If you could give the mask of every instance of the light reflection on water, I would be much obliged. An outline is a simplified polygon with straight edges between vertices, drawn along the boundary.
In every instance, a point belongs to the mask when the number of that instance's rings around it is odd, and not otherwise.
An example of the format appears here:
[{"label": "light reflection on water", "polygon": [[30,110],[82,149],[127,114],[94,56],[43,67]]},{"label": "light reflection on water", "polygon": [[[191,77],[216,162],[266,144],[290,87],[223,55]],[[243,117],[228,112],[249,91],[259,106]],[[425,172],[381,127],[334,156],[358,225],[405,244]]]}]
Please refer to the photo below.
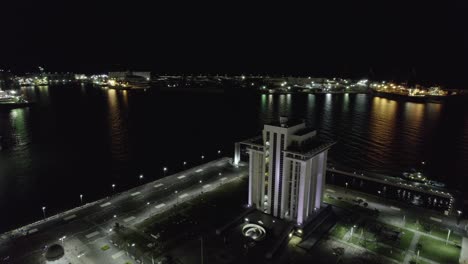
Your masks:
[{"label": "light reflection on water", "polygon": [[[0,210],[9,210],[11,204],[26,207],[24,211],[34,211],[46,202],[51,211],[62,206],[66,208],[71,207],[78,196],[70,185],[76,185],[76,191],[85,192],[88,197],[101,198],[109,188],[109,182],[119,180],[130,185],[138,182],[135,176],[145,169],[152,178],[160,177],[162,166],[177,167],[184,160],[207,153],[206,149],[224,147],[227,153],[233,149],[233,142],[257,135],[264,123],[274,121],[281,115],[303,119],[310,125],[316,127],[324,138],[337,140],[338,144],[333,147],[329,160],[359,169],[395,174],[426,161],[428,171],[433,178],[447,181],[452,186],[462,186],[468,189],[468,184],[464,177],[468,172],[468,117],[467,104],[423,104],[397,101],[360,94],[280,95],[242,95],[235,97],[227,95],[139,93],[91,87],[42,86],[34,88],[22,88],[23,92],[38,103],[31,109],[20,109],[0,114],[0,136],[4,137],[5,150],[0,151]],[[29,215],[0,220],[0,228],[7,219],[12,224],[30,219]]]},{"label": "light reflection on water", "polygon": [[126,125],[127,121],[128,100],[128,96],[127,91],[118,91],[114,89],[105,90],[107,94],[109,117],[108,116],[109,130],[109,135],[111,151],[113,159],[118,161],[122,161],[128,159],[128,130]]},{"label": "light reflection on water", "polygon": [[397,101],[368,95],[342,94],[344,95],[328,94],[312,95],[292,95],[288,101],[286,95],[274,95],[272,100],[277,100],[279,104],[262,104],[261,115],[262,120],[269,121],[280,115],[284,115],[295,118],[305,118],[309,124],[319,129],[319,133],[325,138],[338,140],[338,144],[331,151],[331,160],[337,163],[356,168],[395,175],[399,175],[403,171],[416,167],[423,161],[431,164],[426,168],[433,178],[443,179],[440,172],[449,165],[467,157],[455,156],[451,159],[442,154],[440,142],[446,140],[444,135],[451,133],[444,127],[443,122],[453,122],[446,117],[442,119],[444,105],[440,104]]}]

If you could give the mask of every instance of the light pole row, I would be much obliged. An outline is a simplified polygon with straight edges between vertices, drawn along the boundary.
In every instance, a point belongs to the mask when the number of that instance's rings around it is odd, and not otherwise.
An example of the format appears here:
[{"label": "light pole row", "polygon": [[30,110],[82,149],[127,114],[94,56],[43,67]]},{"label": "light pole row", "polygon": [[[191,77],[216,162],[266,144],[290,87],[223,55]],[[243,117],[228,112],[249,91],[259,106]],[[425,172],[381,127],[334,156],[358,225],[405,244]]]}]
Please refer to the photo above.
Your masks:
[{"label": "light pole row", "polygon": [[[44,206],[42,208],[43,216],[44,220],[46,217],[46,206]],[[111,183],[112,193],[115,194],[115,189],[117,185],[113,183],[112,185]],[[80,194],[79,196],[80,200],[80,204],[83,205],[83,194]],[[139,181],[141,185],[141,181],[144,179],[144,175],[142,174],[139,175]],[[164,178],[166,175],[166,173],[168,169],[167,167],[163,167]],[[188,162],[184,161],[183,162],[184,170]],[[221,155],[221,150],[218,150],[216,154]],[[201,155],[201,159],[204,160],[205,156],[203,155]],[[202,183],[202,179],[198,182]],[[177,191],[174,192],[177,194]],[[65,238],[64,236],[63,240]]]}]

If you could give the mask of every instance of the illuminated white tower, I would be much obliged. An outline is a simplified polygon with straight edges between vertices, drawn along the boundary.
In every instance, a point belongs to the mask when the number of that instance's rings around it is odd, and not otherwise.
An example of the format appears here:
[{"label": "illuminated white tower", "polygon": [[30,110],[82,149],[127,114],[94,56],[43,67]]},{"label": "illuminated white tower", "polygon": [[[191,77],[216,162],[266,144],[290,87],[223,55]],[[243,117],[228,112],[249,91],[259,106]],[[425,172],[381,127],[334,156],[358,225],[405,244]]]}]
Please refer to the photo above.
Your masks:
[{"label": "illuminated white tower", "polygon": [[335,142],[324,143],[316,138],[316,130],[306,127],[305,123],[300,121],[290,121],[286,118],[281,118],[279,123],[265,125],[262,136],[248,141],[241,142],[236,145],[236,160],[239,160],[240,145],[245,145],[249,156],[249,193],[248,202],[250,206],[254,206],[258,209],[273,216],[294,221],[300,226],[305,222],[310,214],[322,206],[323,191],[325,179],[328,150]]}]

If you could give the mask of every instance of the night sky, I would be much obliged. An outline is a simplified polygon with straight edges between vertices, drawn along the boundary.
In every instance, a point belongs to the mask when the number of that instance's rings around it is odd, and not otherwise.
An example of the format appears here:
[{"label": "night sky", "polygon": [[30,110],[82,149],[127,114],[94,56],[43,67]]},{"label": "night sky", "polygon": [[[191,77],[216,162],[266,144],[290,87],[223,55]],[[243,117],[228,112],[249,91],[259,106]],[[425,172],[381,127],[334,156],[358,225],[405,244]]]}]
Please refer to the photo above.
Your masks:
[{"label": "night sky", "polygon": [[179,2],[169,3],[126,1],[120,4],[115,1],[73,1],[49,2],[40,1],[8,0],[0,7],[0,20],[2,29],[0,66],[17,72],[33,70],[40,65],[51,71],[103,72],[115,69],[146,69],[161,73],[263,73],[293,75],[330,76],[360,78],[367,77],[400,81],[414,80],[421,83],[442,84],[449,88],[468,88],[468,10],[466,1],[438,1],[438,5],[423,1],[388,1],[384,4],[379,1],[326,1],[305,5],[267,2],[260,4],[220,1],[213,3],[194,1],[190,4]]}]

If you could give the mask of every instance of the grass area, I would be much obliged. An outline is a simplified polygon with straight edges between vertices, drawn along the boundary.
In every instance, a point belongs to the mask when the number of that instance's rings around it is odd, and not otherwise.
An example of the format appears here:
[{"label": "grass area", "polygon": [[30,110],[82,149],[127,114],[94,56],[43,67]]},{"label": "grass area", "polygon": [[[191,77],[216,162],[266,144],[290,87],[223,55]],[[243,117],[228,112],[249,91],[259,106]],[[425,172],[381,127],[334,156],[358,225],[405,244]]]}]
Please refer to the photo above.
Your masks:
[{"label": "grass area", "polygon": [[428,262],[423,260],[420,258],[419,257],[418,261],[416,257],[414,258],[410,261],[410,264],[432,264],[432,262]]},{"label": "grass area", "polygon": [[106,244],[107,245],[102,246],[101,249],[102,251],[106,251],[106,250],[110,249],[110,246]]},{"label": "grass area", "polygon": [[[435,223],[433,223],[421,221],[411,220],[413,221],[407,221],[405,225],[405,227],[420,231],[440,238],[445,240],[447,238],[448,230],[448,229],[441,226]],[[451,232],[450,236],[449,241],[453,242],[459,245],[461,245],[462,240],[462,236],[458,234]]]},{"label": "grass area", "polygon": [[334,237],[339,239],[343,239],[344,235],[351,229],[344,224],[339,222],[338,222],[333,229],[332,229],[330,234]]},{"label": "grass area", "polygon": [[420,253],[420,256],[440,263],[449,264],[454,264],[458,263],[461,250],[459,246],[449,245],[451,244],[445,245],[445,242],[437,240],[427,236],[421,235],[419,242],[422,246]]},{"label": "grass area", "polygon": [[158,236],[156,247],[162,251],[166,251],[174,247],[180,246],[180,244],[192,239],[198,239],[198,237],[208,231],[213,231],[214,229],[223,225],[236,217],[246,209],[242,206],[247,202],[248,181],[244,178],[226,184],[213,191],[207,192],[200,196],[189,201],[180,204],[160,214],[153,216],[137,226],[136,230],[142,230],[148,237],[152,234]]},{"label": "grass area", "polygon": [[360,239],[360,235],[356,234],[349,242],[358,245],[378,254],[381,255],[394,259],[398,261],[403,261],[405,256],[405,251],[398,248],[394,247],[381,243],[377,243],[374,241],[369,241],[364,239]]},{"label": "grass area", "polygon": [[414,232],[407,230],[403,230],[402,232],[402,236],[401,236],[399,245],[398,247],[403,250],[407,250],[409,247],[413,238],[414,234]]},{"label": "grass area", "polygon": [[386,224],[376,221],[372,218],[361,219],[361,221],[357,221],[357,218],[352,219],[347,222],[339,221],[331,231],[330,236],[343,240],[346,234],[350,232],[351,227],[356,226],[354,230],[353,236],[348,242],[365,248],[380,255],[382,255],[400,261],[404,260],[406,250],[408,249],[415,233],[408,230],[402,230],[401,228]]}]

